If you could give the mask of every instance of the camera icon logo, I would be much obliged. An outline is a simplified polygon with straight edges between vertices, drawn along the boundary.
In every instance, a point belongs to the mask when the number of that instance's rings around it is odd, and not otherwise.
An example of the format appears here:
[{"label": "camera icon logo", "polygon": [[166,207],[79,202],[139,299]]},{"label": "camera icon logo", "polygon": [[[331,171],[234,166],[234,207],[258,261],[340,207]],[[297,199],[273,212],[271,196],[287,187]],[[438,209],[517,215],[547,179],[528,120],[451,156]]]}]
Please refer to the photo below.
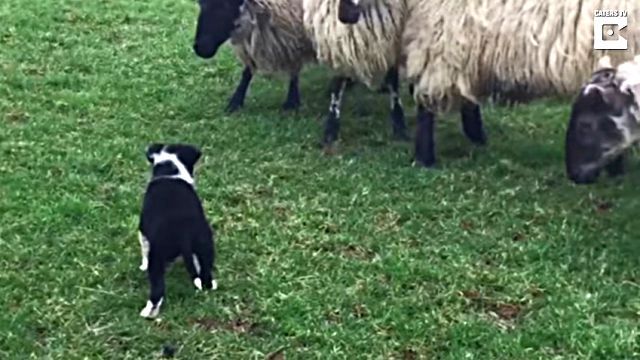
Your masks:
[{"label": "camera icon logo", "polygon": [[[627,27],[628,23],[627,11],[621,10],[596,10],[594,17],[594,49],[599,50],[628,50],[628,43],[627,39],[621,36],[619,32],[623,29]],[[609,39],[617,33],[617,39]],[[603,31],[606,25],[608,31]],[[608,38],[605,40],[605,33]],[[613,29],[617,27],[617,32]]]}]

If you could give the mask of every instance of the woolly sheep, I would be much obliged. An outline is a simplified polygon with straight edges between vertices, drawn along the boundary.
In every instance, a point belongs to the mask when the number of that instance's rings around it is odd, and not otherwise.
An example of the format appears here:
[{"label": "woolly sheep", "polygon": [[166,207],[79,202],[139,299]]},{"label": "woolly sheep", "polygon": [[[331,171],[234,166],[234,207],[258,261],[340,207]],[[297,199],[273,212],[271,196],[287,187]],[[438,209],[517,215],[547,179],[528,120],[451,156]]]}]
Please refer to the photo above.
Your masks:
[{"label": "woolly sheep", "polygon": [[[414,98],[418,104],[418,116],[414,159],[421,165],[431,167],[436,163],[433,134],[435,114],[460,107],[470,109],[470,104],[477,104],[489,97],[525,100],[547,95],[567,95],[575,92],[589,75],[598,57],[609,52],[617,61],[628,60],[638,47],[640,28],[627,27],[620,32],[629,42],[629,50],[604,52],[593,50],[594,14],[597,9],[627,10],[629,19],[640,18],[638,1],[612,0],[539,0],[450,0],[445,3],[432,0],[398,0],[406,7],[407,15],[401,43],[401,66],[405,66],[407,79],[414,87]],[[345,23],[358,22],[357,13],[374,0],[340,0],[347,15],[340,18]],[[482,123],[479,107],[467,113],[467,122],[474,125],[471,131],[480,131]]]},{"label": "woolly sheep", "polygon": [[299,74],[305,64],[315,62],[315,55],[312,45],[303,28],[302,0],[199,0],[200,8],[195,38],[194,50],[197,55],[203,58],[212,58],[223,43],[230,39],[231,44],[236,54],[244,64],[242,78],[227,106],[227,111],[232,112],[243,106],[246,93],[254,73],[273,74],[285,73],[290,76],[289,88],[286,101],[283,105],[284,110],[295,110],[300,106],[299,83]]},{"label": "woolly sheep", "polygon": [[625,62],[614,68],[608,56],[603,57],[588,83],[581,90],[573,104],[565,142],[565,159],[567,175],[575,184],[587,184],[594,183],[603,167],[613,177],[624,173],[624,159],[626,150],[632,145],[640,140],[640,54],[631,61]]},{"label": "woolly sheep", "polygon": [[[425,166],[432,166],[435,162],[433,135],[434,114],[457,107],[466,100],[477,104],[491,95],[500,94],[526,94],[531,98],[549,95],[567,95],[576,93],[591,73],[600,57],[609,53],[615,63],[631,59],[640,49],[640,27],[630,26],[620,30],[620,34],[628,40],[628,50],[594,50],[594,13],[600,9],[627,10],[629,19],[640,19],[640,2],[620,0],[451,0],[444,3],[431,0],[402,0],[408,4],[408,17],[403,35],[402,47],[408,80],[415,85],[414,97],[418,104],[418,125],[416,135],[416,161]],[[609,29],[605,27],[605,37]]]},{"label": "woolly sheep", "polygon": [[402,139],[408,139],[402,106],[398,90],[399,78],[397,65],[401,35],[406,8],[395,0],[374,0],[382,6],[363,13],[364,21],[354,25],[341,24],[339,17],[339,0],[303,0],[304,22],[308,35],[313,44],[318,62],[333,70],[336,74],[331,83],[331,104],[325,124],[323,141],[325,148],[330,149],[339,133],[341,103],[347,79],[352,78],[362,83],[371,89],[382,84],[386,85],[390,91],[391,105],[391,120],[395,137]]},{"label": "woolly sheep", "polygon": [[[407,19],[411,18],[411,2],[406,0],[305,0],[305,23],[315,45],[319,61],[328,65],[338,72],[352,74],[371,88],[391,65],[394,71],[402,70],[402,37]],[[486,142],[486,136],[478,104],[470,102],[464,102],[461,107],[462,122],[464,134],[475,144],[483,146]],[[410,91],[413,96],[413,87],[410,83]],[[392,97],[397,91],[391,90]],[[336,96],[338,103],[341,96]],[[442,4],[434,4],[436,8]]]}]

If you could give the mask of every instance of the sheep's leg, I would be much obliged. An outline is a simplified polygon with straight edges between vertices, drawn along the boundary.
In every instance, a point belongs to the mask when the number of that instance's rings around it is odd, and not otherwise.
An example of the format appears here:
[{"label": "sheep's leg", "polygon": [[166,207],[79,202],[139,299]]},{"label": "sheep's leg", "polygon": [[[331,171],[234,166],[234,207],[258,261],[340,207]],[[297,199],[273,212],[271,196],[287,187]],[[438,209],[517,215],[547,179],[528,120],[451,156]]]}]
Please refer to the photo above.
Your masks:
[{"label": "sheep's leg", "polygon": [[283,110],[295,110],[299,108],[301,101],[300,102],[299,83],[299,77],[297,73],[291,75],[290,79],[288,92],[286,101],[282,106]]},{"label": "sheep's leg", "polygon": [[347,81],[347,78],[338,76],[332,79],[330,87],[331,95],[331,102],[328,115],[325,124],[323,143],[326,150],[331,149],[333,143],[337,140],[340,126],[340,111],[342,99]]},{"label": "sheep's leg", "polygon": [[436,160],[435,153],[434,130],[435,115],[433,112],[426,110],[423,105],[419,105],[417,111],[417,123],[415,143],[415,161],[420,165],[427,167],[434,167]]},{"label": "sheep's leg", "polygon": [[230,99],[226,108],[226,112],[231,113],[236,111],[244,105],[245,98],[248,88],[253,76],[251,69],[247,65],[243,71],[241,80],[236,89],[234,93]]},{"label": "sheep's leg", "polygon": [[387,74],[385,82],[389,90],[390,98],[391,120],[393,130],[393,134],[396,139],[403,140],[409,140],[409,136],[407,134],[407,126],[406,128],[404,113],[399,93],[399,84],[398,71],[396,67],[393,67]]},{"label": "sheep's leg", "polygon": [[624,174],[625,172],[625,158],[624,154],[622,154],[617,157],[605,167],[605,169],[610,177],[616,177]]},{"label": "sheep's leg", "polygon": [[484,129],[482,117],[479,105],[466,101],[465,102],[462,107],[461,111],[463,130],[468,139],[472,142],[478,145],[485,145],[487,141],[486,135]]}]

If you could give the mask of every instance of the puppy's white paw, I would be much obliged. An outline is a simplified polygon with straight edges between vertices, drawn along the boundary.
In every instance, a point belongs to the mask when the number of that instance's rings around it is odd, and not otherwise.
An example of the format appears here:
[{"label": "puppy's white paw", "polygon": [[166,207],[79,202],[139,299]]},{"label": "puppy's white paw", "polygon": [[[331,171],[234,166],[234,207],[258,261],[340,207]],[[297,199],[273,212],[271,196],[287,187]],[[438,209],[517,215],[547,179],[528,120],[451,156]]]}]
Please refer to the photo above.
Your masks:
[{"label": "puppy's white paw", "polygon": [[146,306],[141,310],[140,315],[141,316],[145,318],[154,318],[158,316],[159,310],[159,306],[158,306],[154,308],[152,303],[151,301],[147,301]]},{"label": "puppy's white paw", "polygon": [[218,286],[217,280],[213,279],[211,283],[212,287],[212,288],[210,289],[215,290],[219,287]]},{"label": "puppy's white paw", "polygon": [[148,267],[148,263],[147,262],[143,262],[139,267],[140,270],[143,271],[147,271]]},{"label": "puppy's white paw", "polygon": [[193,281],[194,285],[198,290],[202,290],[202,283],[200,278],[195,278]]}]

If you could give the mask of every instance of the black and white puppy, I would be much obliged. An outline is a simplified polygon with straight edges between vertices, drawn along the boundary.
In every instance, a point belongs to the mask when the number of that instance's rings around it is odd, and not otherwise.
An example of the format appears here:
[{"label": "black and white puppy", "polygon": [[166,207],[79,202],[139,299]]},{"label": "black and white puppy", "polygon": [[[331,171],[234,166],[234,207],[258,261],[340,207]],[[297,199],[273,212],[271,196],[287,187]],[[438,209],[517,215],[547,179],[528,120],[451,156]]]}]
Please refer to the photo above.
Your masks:
[{"label": "black and white puppy", "polygon": [[153,318],[157,316],[165,294],[164,272],[167,266],[181,255],[186,268],[195,287],[200,290],[204,287],[208,289],[217,289],[217,282],[214,278],[215,272],[215,234],[206,219],[202,205],[195,190],[193,174],[195,165],[201,156],[201,151],[195,146],[183,144],[152,144],[147,148],[146,157],[152,165],[152,175],[145,194],[139,224],[139,238],[142,255],[141,270],[147,271],[150,284],[150,296],[140,315],[146,318]]}]

